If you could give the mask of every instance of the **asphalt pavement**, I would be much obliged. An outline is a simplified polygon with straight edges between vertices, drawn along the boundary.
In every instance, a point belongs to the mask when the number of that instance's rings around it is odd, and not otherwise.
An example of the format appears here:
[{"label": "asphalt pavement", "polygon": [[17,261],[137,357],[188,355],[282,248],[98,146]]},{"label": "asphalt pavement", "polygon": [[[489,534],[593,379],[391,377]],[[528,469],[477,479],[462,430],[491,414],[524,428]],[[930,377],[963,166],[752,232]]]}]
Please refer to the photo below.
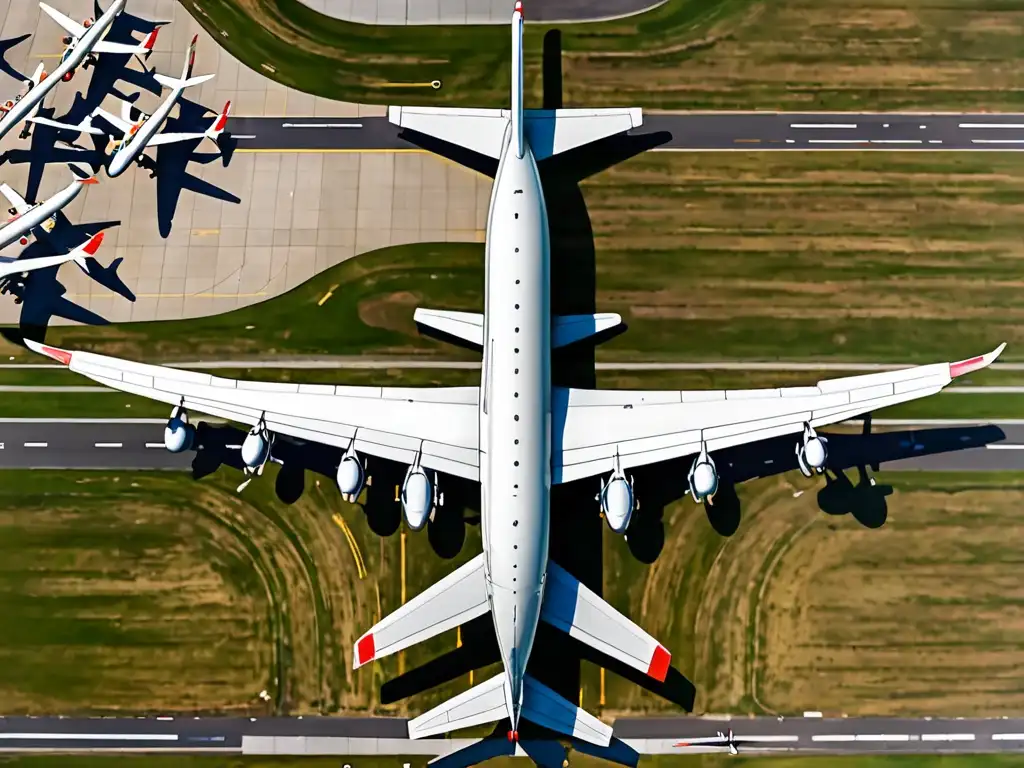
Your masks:
[{"label": "asphalt pavement", "polygon": [[[277,754],[442,754],[464,744],[466,740],[430,739],[413,742],[406,738],[406,720],[394,718],[296,717],[239,718],[162,717],[105,718],[0,717],[0,750],[120,751],[125,750],[167,751],[214,750],[249,753],[273,751]],[[1024,719],[836,718],[806,717],[788,718],[746,718],[680,717],[616,719],[613,733],[641,753],[680,753],[721,749],[684,745],[687,739],[713,737],[732,728],[739,752],[792,751],[835,753],[1024,752]]]},{"label": "asphalt pavement", "polygon": [[[122,469],[187,470],[191,468],[195,452],[171,454],[163,446],[164,419],[85,419],[71,420],[49,419],[2,419],[0,423],[0,468],[67,469]],[[1005,433],[1005,439],[979,447],[926,455],[882,463],[879,467],[884,470],[985,471],[1024,471],[1024,422],[1008,421],[995,424]],[[875,432],[880,428],[937,427],[978,423],[974,421],[934,421],[924,424],[917,422],[874,420]],[[915,448],[925,450],[925,445],[917,446],[908,443],[905,449],[912,454]],[[202,418],[203,422],[218,423],[215,419]]]},{"label": "asphalt pavement", "polygon": [[[672,137],[659,150],[741,150],[945,150],[1000,151],[1024,149],[1024,114],[806,113],[646,113],[639,133],[668,132]],[[399,129],[383,117],[343,118],[308,118],[241,117],[229,119],[228,131],[238,139],[238,149],[272,151],[298,150],[321,151],[416,150],[414,145],[398,137]]]}]

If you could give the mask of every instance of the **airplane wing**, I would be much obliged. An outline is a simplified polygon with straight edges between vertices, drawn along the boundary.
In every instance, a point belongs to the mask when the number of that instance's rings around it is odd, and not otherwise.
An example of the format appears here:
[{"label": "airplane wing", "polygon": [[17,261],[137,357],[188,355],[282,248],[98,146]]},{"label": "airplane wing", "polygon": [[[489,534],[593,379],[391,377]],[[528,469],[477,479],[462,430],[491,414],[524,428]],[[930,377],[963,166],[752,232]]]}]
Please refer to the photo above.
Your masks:
[{"label": "airplane wing", "polygon": [[155,135],[147,142],[147,146],[151,147],[195,140],[204,138],[205,133],[198,133],[166,132]]},{"label": "airplane wing", "polygon": [[128,134],[132,127],[131,123],[99,107],[97,107],[92,114],[103,118],[124,135]]},{"label": "airplane wing", "polygon": [[17,192],[4,182],[0,187],[0,191],[7,199],[18,215],[22,215],[33,207],[28,204],[26,200]]},{"label": "airplane wing", "polygon": [[22,259],[16,258],[0,257],[0,278],[60,265],[68,261],[74,260],[84,267],[86,257],[94,255],[97,251],[103,239],[103,231],[95,235],[86,242],[68,253],[51,256]]},{"label": "airplane wing", "polygon": [[942,363],[822,381],[815,386],[774,389],[699,391],[626,391],[555,388],[553,395],[553,483],[564,483],[611,472],[618,454],[623,470],[699,453],[703,442],[709,452],[802,431],[804,423],[817,427],[837,423],[885,407],[936,394],[956,377],[987,367],[1002,353],[1005,343],[991,353],[955,363]]},{"label": "airplane wing", "polygon": [[59,11],[40,1],[39,5],[41,9],[62,27],[73,37],[77,39],[82,37],[86,32],[86,28],[80,24]]},{"label": "airplane wing", "polygon": [[281,435],[343,448],[351,446],[362,453],[411,465],[422,449],[421,466],[474,481],[479,479],[478,387],[426,388],[401,388],[315,385],[236,380],[160,366],[136,363],[94,353],[65,351],[26,340],[29,347],[108,387],[251,426],[258,424],[262,415],[268,429]]}]

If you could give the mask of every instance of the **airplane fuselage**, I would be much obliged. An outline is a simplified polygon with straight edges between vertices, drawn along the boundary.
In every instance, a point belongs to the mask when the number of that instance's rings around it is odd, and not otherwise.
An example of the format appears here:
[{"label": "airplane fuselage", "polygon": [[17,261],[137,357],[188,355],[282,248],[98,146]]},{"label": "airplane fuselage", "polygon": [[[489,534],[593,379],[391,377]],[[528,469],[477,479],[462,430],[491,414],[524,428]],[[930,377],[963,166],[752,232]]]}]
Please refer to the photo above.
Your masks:
[{"label": "airplane fuselage", "polygon": [[137,159],[146,148],[149,142],[161,129],[166,119],[183,92],[182,88],[175,88],[168,97],[142,124],[134,135],[130,136],[124,145],[113,154],[106,174],[112,178],[121,174]]},{"label": "airplane fuselage", "polygon": [[50,198],[9,221],[0,228],[0,249],[8,246],[29,233],[63,208],[77,196],[83,188],[82,182],[76,180]]},{"label": "airplane fuselage", "polygon": [[49,92],[61,81],[64,75],[77,68],[91,51],[95,44],[101,40],[123,8],[125,0],[116,0],[105,13],[91,25],[74,46],[70,54],[63,58],[53,72],[30,89],[0,120],[0,139],[23,120],[33,115]]},{"label": "airplane fuselage", "polygon": [[522,158],[517,157],[508,134],[492,190],[486,237],[484,355],[481,386],[481,487],[484,558],[491,612],[506,673],[506,695],[515,730],[521,703],[521,687],[539,621],[548,556],[549,506],[551,479],[551,416],[549,236],[545,202],[536,162],[527,145]]}]

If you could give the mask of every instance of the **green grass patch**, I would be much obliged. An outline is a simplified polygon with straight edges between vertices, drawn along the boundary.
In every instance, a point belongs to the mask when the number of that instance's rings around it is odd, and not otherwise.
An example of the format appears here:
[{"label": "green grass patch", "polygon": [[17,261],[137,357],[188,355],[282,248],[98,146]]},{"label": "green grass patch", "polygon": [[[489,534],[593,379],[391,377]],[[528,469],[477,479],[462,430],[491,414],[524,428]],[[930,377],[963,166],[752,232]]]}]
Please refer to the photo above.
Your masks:
[{"label": "green grass patch", "polygon": [[[638,106],[661,109],[914,110],[1020,110],[1022,97],[1013,64],[1021,59],[1021,5],[1017,2],[913,0],[896,5],[857,0],[671,0],[653,11],[617,21],[562,25],[567,103],[582,106]],[[286,85],[334,99],[364,103],[457,104],[471,106],[507,107],[510,67],[510,34],[506,25],[420,28],[347,23],[314,12],[297,0],[200,0],[185,6],[220,44],[251,68]],[[539,107],[542,39],[549,26],[530,24],[526,30],[527,105]],[[382,83],[421,83],[441,78],[441,90],[380,87]]]}]

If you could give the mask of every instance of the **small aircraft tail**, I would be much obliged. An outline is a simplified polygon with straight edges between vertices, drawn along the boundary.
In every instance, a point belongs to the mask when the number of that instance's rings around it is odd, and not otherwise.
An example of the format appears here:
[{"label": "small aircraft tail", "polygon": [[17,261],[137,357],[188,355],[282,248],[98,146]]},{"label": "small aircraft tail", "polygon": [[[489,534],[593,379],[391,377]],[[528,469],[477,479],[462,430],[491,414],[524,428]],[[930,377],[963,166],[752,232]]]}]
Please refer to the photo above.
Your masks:
[{"label": "small aircraft tail", "polygon": [[164,87],[176,90],[180,90],[199,85],[213,78],[213,74],[192,77],[198,38],[196,34],[190,43],[183,68],[181,78],[177,79],[159,74],[154,75],[155,80]]},{"label": "small aircraft tail", "polygon": [[[70,260],[74,260],[83,270],[87,270],[86,257],[95,255],[104,238],[104,232],[100,231],[94,235],[87,241],[69,253],[68,256]],[[88,183],[97,183],[93,179]]]},{"label": "small aircraft tail", "polygon": [[92,256],[96,253],[104,237],[102,230],[80,246],[65,254],[27,259],[4,258],[0,256],[0,278],[51,267],[58,266],[68,261],[74,261],[84,270],[88,270],[86,262],[87,257]]},{"label": "small aircraft tail", "polygon": [[228,101],[221,112],[204,134],[205,137],[216,141],[225,130],[231,106],[231,101]]},{"label": "small aircraft tail", "polygon": [[519,157],[523,156],[526,142],[538,161],[638,127],[642,124],[642,109],[636,108],[532,110],[523,108],[523,4],[517,0],[512,18],[512,69],[510,109],[443,108],[391,106],[388,111],[388,121],[401,127],[431,136],[495,159],[500,158],[506,145]]}]

